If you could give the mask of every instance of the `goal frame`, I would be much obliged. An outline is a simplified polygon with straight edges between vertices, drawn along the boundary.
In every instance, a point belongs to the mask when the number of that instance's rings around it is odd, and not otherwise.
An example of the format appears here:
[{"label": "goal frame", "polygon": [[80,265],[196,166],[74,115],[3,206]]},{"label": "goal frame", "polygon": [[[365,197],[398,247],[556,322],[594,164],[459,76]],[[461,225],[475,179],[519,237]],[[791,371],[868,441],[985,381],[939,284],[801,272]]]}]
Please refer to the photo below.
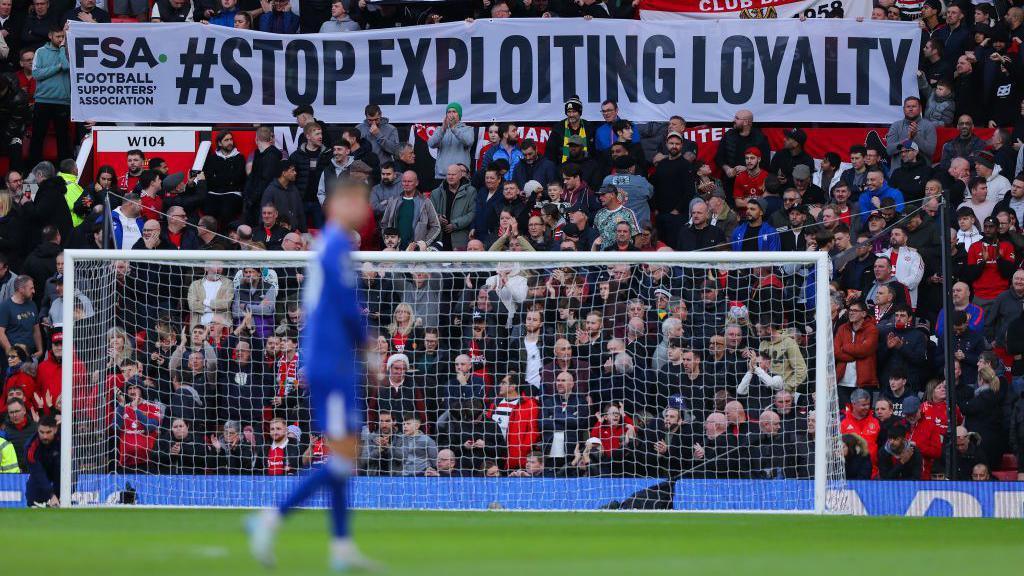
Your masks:
[{"label": "goal frame", "polygon": [[[582,265],[623,264],[657,264],[670,265],[703,264],[716,260],[715,255],[729,255],[718,261],[731,264],[764,265],[802,264],[815,266],[815,370],[815,410],[817,414],[828,414],[828,360],[832,351],[828,343],[832,328],[829,301],[830,258],[825,252],[575,252],[568,259],[561,252],[407,252],[359,251],[352,254],[355,260],[381,263],[438,264],[488,264],[511,263],[538,264],[569,260]],[[64,251],[64,294],[74,294],[75,266],[77,260],[188,262],[200,260],[231,262],[259,261],[264,262],[291,262],[313,259],[315,251],[214,251],[69,249]],[[63,404],[68,409],[62,414],[61,437],[61,476],[60,503],[63,508],[72,508],[74,415],[73,380],[73,362],[62,362]],[[817,417],[815,421],[814,507],[804,513],[823,514],[827,512],[828,491],[827,476],[829,441],[829,418]],[[74,352],[74,297],[65,297],[63,301],[63,318],[69,319],[63,327],[66,355]]]}]

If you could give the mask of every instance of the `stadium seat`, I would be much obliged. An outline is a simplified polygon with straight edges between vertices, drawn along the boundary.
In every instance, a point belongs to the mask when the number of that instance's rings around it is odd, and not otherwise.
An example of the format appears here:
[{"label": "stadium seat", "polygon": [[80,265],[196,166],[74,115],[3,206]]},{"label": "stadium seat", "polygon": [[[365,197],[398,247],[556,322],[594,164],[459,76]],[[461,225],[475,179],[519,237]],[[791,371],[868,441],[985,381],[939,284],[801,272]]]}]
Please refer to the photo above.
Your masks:
[{"label": "stadium seat", "polygon": [[1000,464],[997,469],[1001,471],[1011,471],[1016,472],[1018,469],[1018,463],[1015,455],[1010,453],[1002,454],[1002,458]]},{"label": "stadium seat", "polygon": [[1001,481],[1007,481],[1012,482],[1017,480],[1017,471],[996,471],[992,472],[992,476],[997,479]]}]

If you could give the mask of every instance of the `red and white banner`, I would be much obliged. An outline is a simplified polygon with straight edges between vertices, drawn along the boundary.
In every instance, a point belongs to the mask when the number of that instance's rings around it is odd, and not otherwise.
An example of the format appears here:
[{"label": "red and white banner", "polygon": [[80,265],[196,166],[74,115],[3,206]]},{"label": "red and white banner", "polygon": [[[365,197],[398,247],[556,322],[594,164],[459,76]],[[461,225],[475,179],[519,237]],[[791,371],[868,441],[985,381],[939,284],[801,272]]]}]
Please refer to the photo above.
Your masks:
[{"label": "red and white banner", "polygon": [[[805,151],[818,162],[829,152],[836,152],[844,162],[849,162],[849,149],[855,145],[885,145],[888,126],[840,127],[803,128],[807,135]],[[698,144],[698,157],[713,167],[717,175],[718,169],[715,163],[715,155],[727,127],[696,126],[685,131],[684,136]],[[769,142],[771,149],[776,151],[784,149],[784,133],[789,128],[777,127],[765,127],[763,131]],[[936,149],[931,160],[937,163],[940,159],[942,146],[948,141],[958,136],[958,129],[941,127],[937,131],[937,142]],[[986,141],[992,136],[994,129],[988,128],[975,129],[975,134]]]},{"label": "red and white banner", "polygon": [[844,18],[853,18],[862,17],[869,20],[873,5],[871,0],[641,0],[639,7],[641,20],[661,20],[674,18],[685,19],[769,19],[799,17],[814,18],[837,18],[836,12],[841,9]]}]

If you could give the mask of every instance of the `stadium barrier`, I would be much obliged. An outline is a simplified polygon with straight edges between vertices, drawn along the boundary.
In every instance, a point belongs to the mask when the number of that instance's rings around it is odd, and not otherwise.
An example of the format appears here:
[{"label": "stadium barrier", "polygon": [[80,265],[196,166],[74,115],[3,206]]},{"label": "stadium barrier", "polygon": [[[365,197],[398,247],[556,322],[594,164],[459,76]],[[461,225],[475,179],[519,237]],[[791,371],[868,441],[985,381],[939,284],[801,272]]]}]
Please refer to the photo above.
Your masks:
[{"label": "stadium barrier", "polygon": [[[352,505],[357,508],[434,509],[449,508],[454,498],[461,509],[595,510],[614,501],[620,501],[655,484],[649,479],[576,478],[572,479],[361,477],[353,479]],[[1024,482],[919,482],[849,481],[846,488],[854,515],[999,518],[1024,518]],[[174,499],[182,494],[171,487],[185,479],[196,489],[187,504],[215,507],[224,505],[254,507],[271,504],[270,497],[290,488],[299,478],[208,476],[173,477],[150,475],[124,475],[115,483],[109,476],[87,475],[79,479],[80,487],[87,489],[74,494],[73,499],[116,504],[128,484],[135,490],[136,504],[143,506],[179,506]],[[680,480],[675,482],[672,510],[705,511],[709,493],[720,493],[726,501],[739,502],[739,498],[765,498],[760,504],[793,502],[792,498],[768,498],[768,493],[806,492],[809,498],[813,493],[812,480]],[[0,475],[0,508],[24,507],[26,475]],[[311,507],[322,508],[327,506],[326,494],[312,500]],[[531,502],[525,503],[508,495],[532,494]],[[702,493],[702,499],[687,500],[686,495]],[[236,495],[230,503],[223,501],[226,494]]]}]

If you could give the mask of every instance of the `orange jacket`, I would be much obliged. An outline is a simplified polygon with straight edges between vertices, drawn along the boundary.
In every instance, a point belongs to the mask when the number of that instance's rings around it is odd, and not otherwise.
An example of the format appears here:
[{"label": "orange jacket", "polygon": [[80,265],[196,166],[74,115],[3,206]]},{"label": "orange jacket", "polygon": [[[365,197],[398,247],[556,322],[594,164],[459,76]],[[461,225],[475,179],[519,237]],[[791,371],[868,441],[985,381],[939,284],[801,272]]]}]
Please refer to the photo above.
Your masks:
[{"label": "orange jacket", "polygon": [[842,324],[838,329],[834,338],[834,350],[836,365],[836,379],[841,381],[847,368],[846,363],[856,362],[856,386],[878,388],[877,369],[877,350],[879,334],[874,319],[868,317],[864,322],[860,330],[855,332],[849,322]]},{"label": "orange jacket", "polygon": [[878,478],[878,466],[877,462],[878,452],[877,440],[880,432],[881,424],[873,414],[869,413],[865,418],[858,420],[852,416],[852,412],[848,410],[840,425],[841,434],[856,434],[862,438],[867,442],[872,466],[872,478]]}]

